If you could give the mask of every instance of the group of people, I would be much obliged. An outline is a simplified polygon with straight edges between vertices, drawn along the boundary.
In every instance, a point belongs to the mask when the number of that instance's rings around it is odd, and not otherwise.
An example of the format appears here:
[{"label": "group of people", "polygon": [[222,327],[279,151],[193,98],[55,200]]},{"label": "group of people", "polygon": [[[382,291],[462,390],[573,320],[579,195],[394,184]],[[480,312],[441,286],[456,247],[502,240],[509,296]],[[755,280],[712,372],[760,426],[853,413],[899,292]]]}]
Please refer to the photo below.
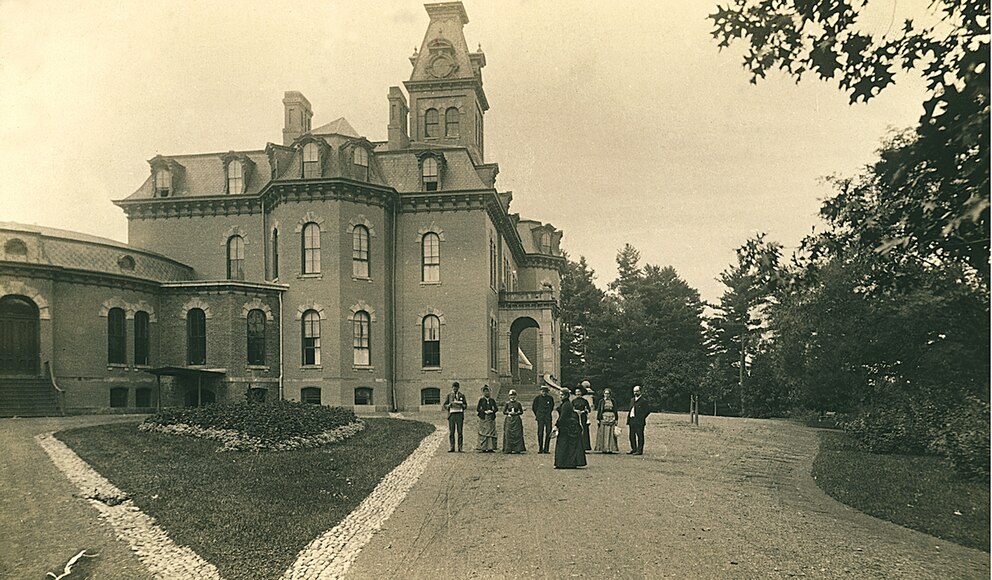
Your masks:
[{"label": "group of people", "polygon": [[[555,386],[560,398],[558,405],[549,393],[550,388],[546,383],[533,402],[532,408],[537,424],[538,454],[550,453],[551,438],[556,434],[554,466],[557,470],[582,467],[587,464],[585,453],[589,450],[611,455],[619,452],[616,430],[619,423],[620,409],[609,388],[604,390],[602,398],[595,402],[597,429],[595,447],[592,446],[590,434],[592,403],[582,395],[593,393],[589,388],[577,387],[573,400],[571,388]],[[483,387],[483,394],[475,408],[479,419],[477,451],[485,453],[497,452],[496,416],[501,411],[504,417],[503,453],[524,453],[525,449],[522,417],[524,410],[515,390],[508,391],[509,400],[500,409],[488,385]],[[450,452],[462,452],[464,417],[469,403],[458,382],[454,383],[442,406],[448,415]],[[650,410],[648,402],[642,395],[640,386],[635,386],[626,419],[629,429],[630,455],[643,455],[644,429]],[[552,419],[555,411],[559,414],[553,424]]]}]

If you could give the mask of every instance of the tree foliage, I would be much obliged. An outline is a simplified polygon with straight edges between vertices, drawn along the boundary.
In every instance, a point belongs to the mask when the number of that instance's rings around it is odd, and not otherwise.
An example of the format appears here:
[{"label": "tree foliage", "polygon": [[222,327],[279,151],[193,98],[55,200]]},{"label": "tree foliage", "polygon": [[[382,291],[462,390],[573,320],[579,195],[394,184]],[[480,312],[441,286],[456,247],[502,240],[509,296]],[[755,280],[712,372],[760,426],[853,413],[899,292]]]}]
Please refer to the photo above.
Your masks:
[{"label": "tree foliage", "polygon": [[743,64],[755,82],[777,67],[798,81],[809,74],[825,79],[836,79],[853,102],[870,100],[895,81],[898,70],[917,70],[927,79],[928,92],[916,130],[885,148],[871,174],[872,182],[849,183],[849,195],[838,196],[827,210],[842,220],[848,214],[857,215],[867,203],[875,221],[867,234],[874,238],[874,250],[884,253],[899,248],[918,255],[955,259],[971,267],[987,286],[989,277],[989,1],[985,0],[934,0],[930,6],[935,23],[922,25],[909,19],[893,34],[870,34],[859,26],[859,16],[870,0],[735,0],[709,17],[715,25],[714,35],[722,49],[738,39],[747,43]]}]

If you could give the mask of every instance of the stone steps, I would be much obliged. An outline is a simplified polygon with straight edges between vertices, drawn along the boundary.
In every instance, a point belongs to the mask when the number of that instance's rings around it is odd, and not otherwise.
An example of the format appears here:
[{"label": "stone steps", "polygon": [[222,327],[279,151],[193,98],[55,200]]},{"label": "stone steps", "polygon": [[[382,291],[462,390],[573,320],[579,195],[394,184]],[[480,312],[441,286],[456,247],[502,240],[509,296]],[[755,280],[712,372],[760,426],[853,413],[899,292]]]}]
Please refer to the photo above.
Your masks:
[{"label": "stone steps", "polygon": [[0,417],[31,417],[54,416],[59,415],[57,394],[49,380],[30,377],[24,378],[0,378]]}]

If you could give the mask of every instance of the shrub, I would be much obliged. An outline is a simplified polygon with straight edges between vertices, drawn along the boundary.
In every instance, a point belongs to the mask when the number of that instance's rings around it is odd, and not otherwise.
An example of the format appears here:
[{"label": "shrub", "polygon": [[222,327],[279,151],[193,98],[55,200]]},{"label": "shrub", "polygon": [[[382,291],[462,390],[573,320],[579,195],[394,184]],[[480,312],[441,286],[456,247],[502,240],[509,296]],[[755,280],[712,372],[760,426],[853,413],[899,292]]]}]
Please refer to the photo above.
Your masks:
[{"label": "shrub", "polygon": [[945,415],[944,423],[934,443],[935,450],[949,459],[954,466],[956,471],[967,477],[988,479],[990,474],[990,403],[975,399],[969,399],[961,406]]},{"label": "shrub", "polygon": [[242,402],[210,405],[198,408],[166,409],[146,419],[143,423],[150,426],[184,425],[210,430],[235,431],[269,445],[299,437],[313,437],[359,421],[351,409],[282,401],[269,403]]}]

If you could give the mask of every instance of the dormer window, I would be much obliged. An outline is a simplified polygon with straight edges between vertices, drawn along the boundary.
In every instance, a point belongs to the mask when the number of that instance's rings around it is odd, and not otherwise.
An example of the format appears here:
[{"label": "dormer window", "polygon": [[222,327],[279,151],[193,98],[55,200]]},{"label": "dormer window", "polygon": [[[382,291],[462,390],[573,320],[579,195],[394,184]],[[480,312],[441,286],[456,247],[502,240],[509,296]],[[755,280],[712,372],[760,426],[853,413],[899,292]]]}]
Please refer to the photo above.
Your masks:
[{"label": "dormer window", "polygon": [[440,136],[439,131],[439,112],[435,109],[431,108],[426,111],[425,116],[425,132],[424,134],[425,138],[437,138]]},{"label": "dormer window", "polygon": [[439,188],[439,176],[437,160],[433,157],[427,157],[423,160],[422,167],[422,173],[423,187],[424,191],[437,191]]},{"label": "dormer window", "polygon": [[303,150],[303,178],[314,178],[321,177],[321,167],[319,146],[315,143],[311,142],[304,145]]},{"label": "dormer window", "polygon": [[359,176],[364,180],[368,182],[369,174],[369,158],[368,151],[363,147],[359,146],[354,149],[353,156],[353,163],[358,169]]},{"label": "dormer window", "polygon": [[540,242],[541,252],[545,254],[552,254],[551,237],[547,232],[541,234],[540,238]]},{"label": "dormer window", "polygon": [[170,169],[163,168],[156,171],[155,176],[155,195],[158,197],[168,197],[172,192],[172,173]]},{"label": "dormer window", "polygon": [[240,194],[244,192],[244,166],[240,161],[232,160],[227,165],[227,194]]}]

